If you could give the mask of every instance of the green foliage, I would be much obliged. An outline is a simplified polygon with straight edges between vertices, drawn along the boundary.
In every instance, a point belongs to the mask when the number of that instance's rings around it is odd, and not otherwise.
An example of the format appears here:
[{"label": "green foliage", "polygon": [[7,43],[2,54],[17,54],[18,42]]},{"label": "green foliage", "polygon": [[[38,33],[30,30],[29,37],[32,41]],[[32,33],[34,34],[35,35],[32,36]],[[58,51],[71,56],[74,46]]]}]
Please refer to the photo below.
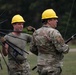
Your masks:
[{"label": "green foliage", "polygon": [[58,23],[59,27],[58,28],[60,32],[61,32],[65,39],[70,37],[70,36],[76,32],[76,23],[75,21],[76,15],[75,11],[76,13],[76,6],[75,8],[76,4],[76,1],[74,0],[66,0],[68,1],[64,0],[18,0],[18,2],[15,0],[10,0],[6,1],[4,0],[0,0],[0,22],[1,22],[5,20],[8,20],[4,22],[5,23],[0,24],[0,28],[5,29],[12,29],[12,25],[10,25],[11,23],[11,18],[16,14],[21,14],[24,18],[26,21],[26,22],[25,26],[29,26],[30,25],[36,28],[36,29],[40,27],[41,27],[41,15],[44,10],[48,8],[53,8],[56,12],[59,17],[59,21]]},{"label": "green foliage", "polygon": [[24,31],[28,34],[31,34],[32,36],[33,32],[32,31],[28,31],[25,27],[23,30]]}]

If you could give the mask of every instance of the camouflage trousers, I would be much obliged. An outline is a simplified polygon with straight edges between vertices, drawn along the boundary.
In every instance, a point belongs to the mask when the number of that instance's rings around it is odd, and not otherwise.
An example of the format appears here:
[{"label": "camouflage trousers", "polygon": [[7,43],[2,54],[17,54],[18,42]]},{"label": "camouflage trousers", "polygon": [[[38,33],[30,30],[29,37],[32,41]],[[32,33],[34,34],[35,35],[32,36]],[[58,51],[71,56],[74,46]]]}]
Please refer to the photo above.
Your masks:
[{"label": "camouflage trousers", "polygon": [[17,64],[15,61],[11,61],[10,59],[9,63],[9,67],[8,74],[11,75],[31,75],[30,72],[30,67],[28,62],[27,61],[21,62],[19,63],[21,64]]},{"label": "camouflage trousers", "polygon": [[57,67],[45,66],[37,66],[37,71],[39,75],[61,75],[62,70],[61,67]]}]

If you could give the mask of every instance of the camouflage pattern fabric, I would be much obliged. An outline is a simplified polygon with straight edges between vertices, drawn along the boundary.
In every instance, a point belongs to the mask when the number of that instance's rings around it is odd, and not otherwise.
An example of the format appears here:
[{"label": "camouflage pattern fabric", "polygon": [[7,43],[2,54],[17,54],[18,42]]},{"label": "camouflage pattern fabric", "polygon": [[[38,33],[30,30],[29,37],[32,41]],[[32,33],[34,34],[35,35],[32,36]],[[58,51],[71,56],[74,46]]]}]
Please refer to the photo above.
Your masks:
[{"label": "camouflage pattern fabric", "polygon": [[[28,62],[27,61],[23,61],[23,63],[21,60],[20,64],[19,64],[14,61],[11,61],[10,59],[9,63],[9,67],[10,69],[8,73],[10,74],[8,75],[31,75],[30,72],[30,66]],[[12,64],[12,65],[11,66],[11,64]]]},{"label": "camouflage pattern fabric", "polygon": [[38,70],[38,74],[41,75],[60,75],[62,71],[61,67],[56,67],[52,66],[54,67],[50,66],[39,66],[39,64],[37,68]]},{"label": "camouflage pattern fabric", "polygon": [[[49,66],[51,71],[52,69],[53,71],[55,70],[51,68],[55,67],[54,68],[58,69],[57,70],[60,68],[57,68],[62,66],[62,60],[64,56],[64,54],[68,53],[69,49],[68,45],[65,44],[64,40],[61,35],[59,31],[48,26],[44,25],[42,27],[37,30],[33,33],[33,38],[32,45],[31,43],[31,49],[35,49],[33,48],[32,47],[34,47],[34,45],[37,46],[38,50],[38,58],[37,63],[38,61],[38,66],[41,66],[39,65],[43,66]],[[60,75],[58,74],[49,74],[52,75]],[[39,68],[38,71],[40,70]],[[48,68],[47,71],[49,70]],[[46,68],[48,67],[44,67]]]}]

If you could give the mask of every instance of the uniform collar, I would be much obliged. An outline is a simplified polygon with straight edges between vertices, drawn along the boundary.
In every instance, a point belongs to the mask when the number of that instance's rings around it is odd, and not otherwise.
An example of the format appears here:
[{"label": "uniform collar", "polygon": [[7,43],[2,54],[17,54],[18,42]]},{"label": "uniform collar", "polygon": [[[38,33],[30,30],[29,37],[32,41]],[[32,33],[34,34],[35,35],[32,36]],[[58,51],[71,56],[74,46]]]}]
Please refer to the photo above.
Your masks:
[{"label": "uniform collar", "polygon": [[42,27],[53,28],[48,25],[43,25]]}]

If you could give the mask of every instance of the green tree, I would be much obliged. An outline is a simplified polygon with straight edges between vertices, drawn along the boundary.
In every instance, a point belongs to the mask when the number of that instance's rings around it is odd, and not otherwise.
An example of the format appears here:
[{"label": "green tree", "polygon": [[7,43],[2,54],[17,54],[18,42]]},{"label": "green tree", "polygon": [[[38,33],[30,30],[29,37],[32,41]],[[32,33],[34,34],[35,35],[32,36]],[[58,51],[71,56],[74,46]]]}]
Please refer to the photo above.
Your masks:
[{"label": "green tree", "polygon": [[10,0],[12,1],[8,0],[9,1],[5,0],[0,0],[0,15],[1,13],[0,18],[0,22],[2,22],[2,21],[6,20],[5,22],[1,24],[1,23],[0,24],[0,28],[7,29],[13,29],[11,24],[11,18],[16,14],[21,14],[24,18],[26,22],[24,25],[24,27],[28,26],[29,25],[34,26],[37,30],[37,28],[41,27],[42,23],[41,25],[41,15],[44,10],[49,8],[53,8],[56,12],[59,18],[58,21],[59,19],[58,26],[59,24],[58,29],[60,32],[61,32],[65,39],[69,37],[76,32],[76,24],[75,20],[76,16],[75,11],[76,13],[76,6],[75,8],[76,2],[75,0],[21,0],[15,1],[17,0]]}]

